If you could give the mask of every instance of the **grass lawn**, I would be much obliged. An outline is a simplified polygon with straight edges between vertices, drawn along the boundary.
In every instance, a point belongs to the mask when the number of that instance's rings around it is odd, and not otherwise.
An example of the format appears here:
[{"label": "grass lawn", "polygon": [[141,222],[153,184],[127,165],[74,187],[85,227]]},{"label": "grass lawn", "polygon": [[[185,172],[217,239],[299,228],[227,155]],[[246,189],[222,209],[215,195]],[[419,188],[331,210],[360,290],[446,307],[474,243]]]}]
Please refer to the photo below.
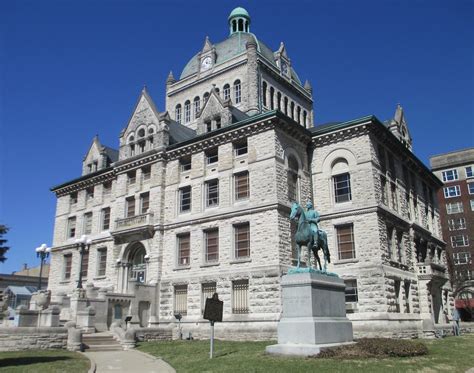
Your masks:
[{"label": "grass lawn", "polygon": [[87,372],[90,366],[89,360],[84,356],[78,353],[71,352],[60,350],[29,350],[31,351],[0,352],[0,372],[7,372],[18,373],[22,372],[37,373],[63,372],[72,373],[80,372],[83,373]]},{"label": "grass lawn", "polygon": [[160,357],[173,366],[178,373],[188,373],[193,372],[200,373],[213,372],[217,373],[238,372],[269,372],[273,373],[304,372],[352,372],[358,371],[369,372],[421,372],[425,373],[438,372],[463,372],[474,366],[474,335],[467,335],[459,337],[449,337],[442,339],[425,341],[429,350],[428,355],[407,358],[367,359],[357,359],[345,360],[339,359],[289,358],[271,356],[264,353],[266,345],[274,344],[270,341],[262,342],[243,342],[215,341],[215,359],[209,360],[209,341],[181,341],[141,343],[139,349],[152,355]]}]

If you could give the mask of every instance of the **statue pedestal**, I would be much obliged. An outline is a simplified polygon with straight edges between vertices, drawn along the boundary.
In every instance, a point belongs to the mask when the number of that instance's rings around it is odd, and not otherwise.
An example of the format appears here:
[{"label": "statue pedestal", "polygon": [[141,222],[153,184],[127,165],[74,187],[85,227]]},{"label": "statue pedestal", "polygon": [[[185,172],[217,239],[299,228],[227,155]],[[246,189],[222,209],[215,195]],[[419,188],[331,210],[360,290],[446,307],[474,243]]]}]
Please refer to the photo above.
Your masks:
[{"label": "statue pedestal", "polygon": [[352,343],[353,337],[352,322],[346,317],[345,306],[345,284],[341,278],[311,272],[304,273],[294,273],[282,276],[282,292],[283,314],[278,326],[278,345],[267,346],[266,351],[271,354],[295,355],[306,356],[317,355],[322,349]]}]

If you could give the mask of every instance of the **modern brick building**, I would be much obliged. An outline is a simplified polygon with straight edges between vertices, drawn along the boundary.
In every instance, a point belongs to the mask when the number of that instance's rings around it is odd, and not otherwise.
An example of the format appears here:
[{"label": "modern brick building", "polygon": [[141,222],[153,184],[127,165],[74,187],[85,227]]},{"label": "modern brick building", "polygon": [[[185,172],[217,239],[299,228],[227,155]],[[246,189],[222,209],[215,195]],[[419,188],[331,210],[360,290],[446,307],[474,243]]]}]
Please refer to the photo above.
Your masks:
[{"label": "modern brick building", "polygon": [[[282,310],[280,279],[295,262],[291,237],[294,226],[289,220],[290,203],[314,199],[316,208],[321,214],[321,227],[327,231],[332,258],[330,269],[345,279],[347,307],[356,335],[414,336],[434,332],[435,326],[445,323],[444,315],[451,307],[438,209],[434,196],[441,183],[412,152],[412,141],[402,108],[398,105],[394,118],[385,123],[372,116],[315,127],[311,84],[300,80],[283,44],[274,52],[250,32],[250,17],[244,9],[236,8],[228,18],[230,36],[215,44],[206,38],[201,51],[189,60],[178,79],[170,73],[166,83],[166,109],[160,112],[145,89],[141,93],[128,124],[120,133],[118,151],[104,147],[96,137],[83,161],[82,176],[51,189],[58,197],[49,287],[53,293],[53,300],[71,311],[63,314],[73,318],[75,299],[82,295],[75,289],[80,270],[85,278],[88,299],[99,299],[106,307],[95,327],[100,331],[126,315],[132,316],[132,324],[146,326],[174,324],[176,313],[181,313],[183,329],[197,337],[208,334],[208,323],[202,319],[204,300],[216,290],[224,303],[224,322],[216,331],[218,338],[274,338]],[[92,242],[81,266],[76,239],[84,233]]]},{"label": "modern brick building", "polygon": [[447,243],[447,249],[449,269],[454,288],[458,287],[470,280],[474,280],[474,154],[474,148],[460,150],[434,156],[430,158],[431,167],[433,172],[444,184],[443,188],[438,191],[438,197],[444,238]]}]

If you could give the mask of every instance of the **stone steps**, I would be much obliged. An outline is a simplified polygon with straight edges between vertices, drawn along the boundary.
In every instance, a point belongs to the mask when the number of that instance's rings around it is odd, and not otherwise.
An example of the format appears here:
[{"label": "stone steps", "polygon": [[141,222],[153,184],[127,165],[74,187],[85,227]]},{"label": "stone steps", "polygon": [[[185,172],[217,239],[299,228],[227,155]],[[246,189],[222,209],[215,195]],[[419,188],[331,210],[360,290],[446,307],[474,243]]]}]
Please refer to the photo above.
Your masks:
[{"label": "stone steps", "polygon": [[94,334],[83,334],[83,343],[85,347],[86,351],[90,352],[97,351],[119,351],[123,349],[119,342],[115,340],[111,334],[107,333],[98,333]]}]

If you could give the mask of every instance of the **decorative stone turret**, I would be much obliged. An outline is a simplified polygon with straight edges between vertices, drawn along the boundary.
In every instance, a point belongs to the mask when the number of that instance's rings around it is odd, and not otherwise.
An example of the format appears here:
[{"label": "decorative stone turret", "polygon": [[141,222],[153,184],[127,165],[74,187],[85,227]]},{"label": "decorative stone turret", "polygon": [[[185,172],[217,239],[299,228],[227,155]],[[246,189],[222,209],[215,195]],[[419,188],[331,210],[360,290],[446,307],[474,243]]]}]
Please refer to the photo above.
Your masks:
[{"label": "decorative stone turret", "polygon": [[173,75],[173,73],[174,72],[170,71],[166,81],[166,89],[168,90],[170,85],[174,84],[176,81],[176,80]]},{"label": "decorative stone turret", "polygon": [[304,85],[304,89],[311,95],[312,98],[312,94],[313,90],[311,85],[309,81],[307,80],[306,80]]},{"label": "decorative stone turret", "polygon": [[248,88],[248,104],[247,115],[254,115],[259,113],[258,96],[258,80],[258,60],[257,51],[258,45],[254,36],[246,43],[247,55],[247,66]]},{"label": "decorative stone turret", "polygon": [[397,104],[396,112],[393,119],[388,122],[388,127],[391,132],[412,152],[412,138],[408,129],[408,126],[405,117],[403,109],[400,104]]}]

